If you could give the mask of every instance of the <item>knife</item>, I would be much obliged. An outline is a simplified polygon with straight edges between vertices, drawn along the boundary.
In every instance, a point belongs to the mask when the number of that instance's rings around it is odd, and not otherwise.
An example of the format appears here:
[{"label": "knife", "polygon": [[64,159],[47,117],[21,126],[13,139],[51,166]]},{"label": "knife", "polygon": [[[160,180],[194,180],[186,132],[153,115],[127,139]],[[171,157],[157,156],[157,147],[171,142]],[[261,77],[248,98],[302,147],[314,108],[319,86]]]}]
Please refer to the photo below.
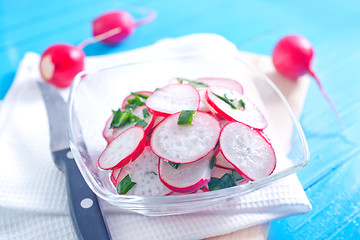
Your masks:
[{"label": "knife", "polygon": [[68,200],[71,218],[76,232],[79,239],[88,240],[102,240],[111,239],[108,229],[106,221],[103,216],[102,211],[96,196],[86,183],[81,174],[71,153],[66,132],[66,118],[67,114],[66,107],[66,103],[54,87],[46,83],[38,82],[38,85],[44,100],[48,116],[50,131],[50,147],[55,165],[65,174]]}]

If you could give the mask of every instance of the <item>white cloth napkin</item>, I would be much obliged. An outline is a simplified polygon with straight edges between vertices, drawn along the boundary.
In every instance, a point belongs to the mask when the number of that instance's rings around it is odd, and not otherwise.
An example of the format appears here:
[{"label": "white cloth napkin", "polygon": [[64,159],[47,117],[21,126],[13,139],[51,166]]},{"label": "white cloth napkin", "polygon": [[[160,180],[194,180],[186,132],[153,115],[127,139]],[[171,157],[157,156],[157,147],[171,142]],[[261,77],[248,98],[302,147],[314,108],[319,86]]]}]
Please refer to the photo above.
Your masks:
[{"label": "white cloth napkin", "polygon": [[[43,101],[36,84],[40,79],[38,68],[40,56],[34,53],[27,53],[21,63],[12,86],[5,98],[0,109],[0,239],[76,239],[68,210],[64,176],[55,166],[51,158],[49,147],[49,133],[47,116]],[[207,211],[185,215],[161,217],[147,217],[136,214],[129,214],[114,212],[104,204],[105,214],[113,239],[197,239],[229,233],[240,229],[270,221],[274,219],[310,211],[311,206],[296,176],[291,175],[268,186],[230,201],[226,204]],[[184,55],[195,52],[204,53],[218,51],[222,53],[234,54],[237,50],[235,46],[220,36],[212,34],[196,34],[174,39],[165,39],[151,46],[127,52],[104,56],[86,58],[86,68],[95,68],[121,62],[134,61],[174,55]],[[242,56],[267,74],[277,79],[276,82],[289,100],[295,111],[299,116],[306,94],[308,80],[290,83],[275,75],[270,61],[268,57],[241,52]],[[62,89],[61,93],[66,97],[67,91]]]}]

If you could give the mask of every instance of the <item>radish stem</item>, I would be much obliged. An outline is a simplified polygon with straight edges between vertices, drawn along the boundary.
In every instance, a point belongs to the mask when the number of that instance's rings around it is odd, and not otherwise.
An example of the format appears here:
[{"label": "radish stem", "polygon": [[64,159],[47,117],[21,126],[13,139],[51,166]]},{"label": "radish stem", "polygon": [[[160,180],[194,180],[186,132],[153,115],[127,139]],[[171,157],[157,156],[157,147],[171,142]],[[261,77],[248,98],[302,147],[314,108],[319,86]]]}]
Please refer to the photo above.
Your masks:
[{"label": "radish stem", "polygon": [[112,29],[104,33],[97,35],[97,36],[86,39],[78,44],[77,47],[81,49],[83,49],[87,46],[93,43],[99,42],[115,35],[121,32],[121,28],[119,27]]},{"label": "radish stem", "polygon": [[325,90],[320,80],[312,69],[309,66],[308,71],[309,75],[313,77],[315,80],[318,86],[320,91],[325,98],[328,103],[330,106],[332,110],[336,116],[338,120],[341,125],[342,128],[345,128],[344,122],[342,120],[333,102]]}]

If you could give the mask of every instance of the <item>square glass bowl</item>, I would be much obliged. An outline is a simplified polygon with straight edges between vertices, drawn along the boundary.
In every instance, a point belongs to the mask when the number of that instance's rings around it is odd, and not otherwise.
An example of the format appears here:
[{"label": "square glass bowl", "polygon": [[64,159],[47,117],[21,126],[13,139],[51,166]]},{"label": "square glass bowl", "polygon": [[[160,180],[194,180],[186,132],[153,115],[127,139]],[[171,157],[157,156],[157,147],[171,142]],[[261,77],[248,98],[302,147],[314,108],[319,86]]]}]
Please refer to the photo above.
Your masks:
[{"label": "square glass bowl", "polygon": [[[87,183],[97,196],[122,210],[130,211],[149,216],[158,216],[182,214],[204,210],[212,207],[217,204],[224,204],[228,199],[238,197],[242,194],[256,190],[299,170],[306,165],[309,159],[309,155],[307,143],[300,125],[289,105],[281,93],[270,80],[261,73],[237,57],[214,55],[204,56],[185,56],[122,64],[98,70],[83,72],[79,73],[75,78],[70,91],[68,102],[68,131],[70,146],[78,167]],[[150,197],[145,197],[126,195],[119,195],[109,179],[111,171],[98,169],[97,162],[99,156],[106,146],[106,142],[102,135],[106,120],[111,116],[113,110],[118,110],[124,98],[132,92],[144,90],[151,91],[164,86],[174,77],[193,79],[204,77],[230,78],[238,81],[244,86],[244,94],[252,99],[261,109],[267,118],[269,126],[263,131],[269,136],[277,156],[277,165],[273,174],[267,177],[252,182],[229,188],[209,192],[181,195]]]}]

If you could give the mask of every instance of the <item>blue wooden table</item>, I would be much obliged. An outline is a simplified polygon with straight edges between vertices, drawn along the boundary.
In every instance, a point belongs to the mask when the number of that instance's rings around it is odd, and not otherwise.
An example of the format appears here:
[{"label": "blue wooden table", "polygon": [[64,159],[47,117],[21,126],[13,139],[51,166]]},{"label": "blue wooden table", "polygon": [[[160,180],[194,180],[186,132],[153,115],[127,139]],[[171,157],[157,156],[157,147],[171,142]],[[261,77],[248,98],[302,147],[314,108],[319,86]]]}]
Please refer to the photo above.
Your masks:
[{"label": "blue wooden table", "polygon": [[[341,128],[328,105],[320,93],[315,82],[311,83],[302,116],[300,120],[307,138],[311,155],[310,163],[302,170],[298,172],[298,176],[314,209],[308,214],[290,217],[272,222],[268,239],[360,239],[360,93],[360,5],[358,1],[323,0],[315,1],[287,1],[275,0],[229,1],[202,0],[198,1],[182,0],[167,1],[163,0],[127,0],[121,2],[153,9],[158,12],[158,18],[151,24],[138,28],[135,33],[120,45],[115,47],[109,47],[99,44],[95,44],[84,49],[87,55],[98,55],[129,50],[152,44],[161,38],[174,37],[201,32],[208,32],[220,34],[236,44],[239,49],[269,55],[278,39],[289,33],[297,33],[305,36],[313,43],[316,53],[314,67],[329,94],[332,98],[345,124],[345,129]],[[3,99],[12,82],[16,70],[21,59],[27,51],[42,53],[46,47],[53,43],[64,42],[76,44],[89,37],[91,33],[90,21],[96,16],[106,10],[124,7],[120,2],[108,0],[100,1],[91,0],[49,1],[42,0],[26,1],[16,0],[8,1],[2,0],[0,6],[0,99]]]}]

